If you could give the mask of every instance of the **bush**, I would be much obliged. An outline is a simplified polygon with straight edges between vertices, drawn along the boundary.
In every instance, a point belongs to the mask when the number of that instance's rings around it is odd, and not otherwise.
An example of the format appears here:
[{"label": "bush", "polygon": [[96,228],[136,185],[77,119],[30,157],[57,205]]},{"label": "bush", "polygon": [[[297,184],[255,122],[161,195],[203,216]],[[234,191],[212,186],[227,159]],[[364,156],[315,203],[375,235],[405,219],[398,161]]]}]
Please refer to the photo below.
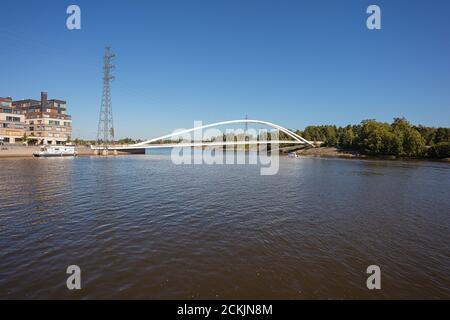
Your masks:
[{"label": "bush", "polygon": [[428,154],[430,157],[437,158],[449,158],[450,156],[450,142],[440,142],[433,146],[429,149]]}]

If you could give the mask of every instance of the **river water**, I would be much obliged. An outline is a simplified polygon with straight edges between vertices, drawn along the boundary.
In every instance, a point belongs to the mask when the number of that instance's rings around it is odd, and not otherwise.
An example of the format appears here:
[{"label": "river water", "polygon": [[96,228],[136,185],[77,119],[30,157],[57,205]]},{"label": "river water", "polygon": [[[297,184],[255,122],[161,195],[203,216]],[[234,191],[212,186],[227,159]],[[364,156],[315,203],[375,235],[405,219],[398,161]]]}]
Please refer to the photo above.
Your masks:
[{"label": "river water", "polygon": [[[450,165],[443,163],[420,162],[370,161],[305,158],[281,158],[279,174],[272,176],[261,176],[257,165],[175,165],[164,155],[104,157],[82,157],[71,159],[0,159],[0,298],[7,299],[99,299],[104,298],[151,299],[375,299],[450,298]],[[68,265],[78,265],[81,269],[82,291],[69,291],[66,286]],[[368,290],[366,268],[377,264],[381,269],[381,290]]]}]

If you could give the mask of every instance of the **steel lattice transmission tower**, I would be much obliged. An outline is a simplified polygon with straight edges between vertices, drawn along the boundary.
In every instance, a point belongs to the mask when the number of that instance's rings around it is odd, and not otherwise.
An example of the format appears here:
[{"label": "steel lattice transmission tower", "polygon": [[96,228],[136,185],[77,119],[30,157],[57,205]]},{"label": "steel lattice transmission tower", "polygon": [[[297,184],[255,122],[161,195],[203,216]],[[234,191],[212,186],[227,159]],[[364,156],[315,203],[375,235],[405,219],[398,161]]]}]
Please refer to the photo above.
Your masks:
[{"label": "steel lattice transmission tower", "polygon": [[112,71],[115,67],[112,63],[112,61],[115,56],[111,51],[111,47],[107,46],[105,49],[105,53],[103,59],[103,90],[101,107],[98,126],[97,140],[98,144],[103,145],[106,147],[114,142],[114,134],[113,119],[111,97],[111,82],[116,78],[112,75]]}]

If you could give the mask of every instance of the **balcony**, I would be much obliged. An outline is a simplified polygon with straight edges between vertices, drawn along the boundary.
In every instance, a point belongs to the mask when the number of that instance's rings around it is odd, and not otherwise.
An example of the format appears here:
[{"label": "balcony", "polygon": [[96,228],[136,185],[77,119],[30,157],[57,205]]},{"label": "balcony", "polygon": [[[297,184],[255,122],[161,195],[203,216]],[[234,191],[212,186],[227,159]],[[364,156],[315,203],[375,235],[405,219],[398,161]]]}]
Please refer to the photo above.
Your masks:
[{"label": "balcony", "polygon": [[40,119],[45,118],[54,119],[71,121],[72,119],[73,118],[69,115],[53,114],[43,113],[39,113],[37,114],[27,114],[26,117],[28,119]]},{"label": "balcony", "polygon": [[21,115],[24,113],[22,112],[21,111],[9,108],[0,108],[0,113],[4,113],[17,115]]}]

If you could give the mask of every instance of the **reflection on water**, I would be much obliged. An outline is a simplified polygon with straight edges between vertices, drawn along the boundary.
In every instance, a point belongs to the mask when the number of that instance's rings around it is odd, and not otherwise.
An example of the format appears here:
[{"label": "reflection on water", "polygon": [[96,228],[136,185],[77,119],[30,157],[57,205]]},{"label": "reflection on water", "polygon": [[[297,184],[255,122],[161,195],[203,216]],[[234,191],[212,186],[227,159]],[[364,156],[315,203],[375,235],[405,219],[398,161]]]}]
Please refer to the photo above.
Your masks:
[{"label": "reflection on water", "polygon": [[[446,164],[418,162],[359,161],[328,159],[281,159],[279,175],[261,177],[258,166],[232,165],[174,166],[165,154],[159,155],[101,158],[0,160],[0,298],[139,298],[150,299],[181,298],[257,298],[336,298],[450,298],[450,229],[450,167]],[[82,291],[70,293],[66,288],[66,267],[74,263],[82,268]],[[366,268],[374,263],[382,268],[382,290],[374,292],[366,289]]]}]

